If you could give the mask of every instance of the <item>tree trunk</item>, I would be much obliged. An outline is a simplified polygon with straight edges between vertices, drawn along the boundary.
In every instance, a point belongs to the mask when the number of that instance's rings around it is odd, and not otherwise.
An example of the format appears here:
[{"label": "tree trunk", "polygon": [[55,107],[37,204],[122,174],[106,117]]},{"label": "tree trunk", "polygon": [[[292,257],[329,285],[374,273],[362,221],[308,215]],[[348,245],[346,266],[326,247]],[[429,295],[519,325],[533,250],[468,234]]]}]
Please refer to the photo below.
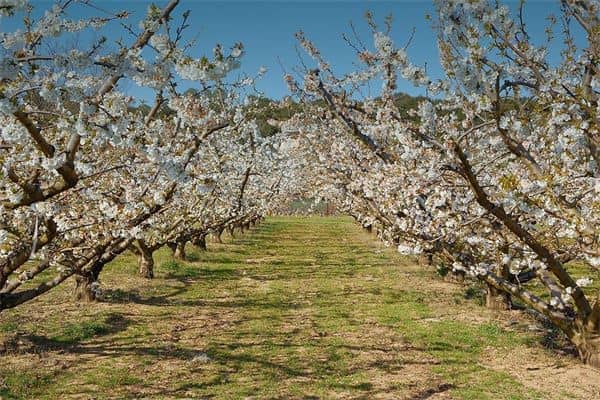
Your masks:
[{"label": "tree trunk", "polygon": [[75,300],[83,302],[91,302],[99,300],[99,287],[98,278],[104,264],[94,264],[90,270],[80,274],[76,274],[75,277],[76,285],[74,293]]},{"label": "tree trunk", "polygon": [[571,342],[576,346],[580,359],[586,364],[600,369],[600,330],[591,331],[587,329],[583,329],[583,330],[570,336]]},{"label": "tree trunk", "polygon": [[175,259],[181,260],[185,260],[186,258],[186,254],[185,249],[186,241],[181,240],[183,241],[177,241],[176,243],[175,250],[173,255]]},{"label": "tree trunk", "polygon": [[194,238],[193,242],[192,242],[194,246],[196,246],[199,250],[203,251],[207,251],[206,238],[206,234],[202,234]]},{"label": "tree trunk", "polygon": [[419,264],[430,266],[433,265],[433,254],[424,252],[422,253],[421,253],[418,259]]},{"label": "tree trunk", "polygon": [[[493,310],[509,310],[512,306],[510,294],[504,291],[498,289],[488,284],[486,294],[486,307]],[[508,266],[504,265],[500,265],[496,267],[495,273],[500,277],[506,280],[510,279],[509,278],[509,271]]]},{"label": "tree trunk", "polygon": [[138,257],[139,271],[140,276],[151,280],[154,276],[153,268],[154,266],[153,253],[153,249],[149,247],[142,240],[138,240],[137,247],[138,251],[137,253]]},{"label": "tree trunk", "polygon": [[86,269],[75,274],[76,285],[75,292],[75,300],[90,301],[99,300],[101,295],[98,280],[101,272],[106,264],[114,260],[121,253],[131,246],[133,240],[125,239],[117,239],[100,249],[104,252],[95,260],[89,269]]},{"label": "tree trunk", "polygon": [[444,281],[454,283],[464,283],[465,281],[465,272],[463,271],[455,271],[451,269],[449,269],[447,273],[444,277]]},{"label": "tree trunk", "polygon": [[174,257],[176,249],[177,249],[177,243],[175,242],[167,242],[167,246],[171,251],[173,257]]},{"label": "tree trunk", "polygon": [[231,237],[233,238],[235,237],[234,234],[235,229],[233,225],[231,225],[227,227],[228,232]]},{"label": "tree trunk", "polygon": [[76,284],[74,296],[76,301],[87,302],[92,302],[96,300],[96,296],[95,287],[97,284],[95,280],[89,275],[76,275],[75,278]]},{"label": "tree trunk", "polygon": [[215,239],[217,243],[223,243],[222,239],[222,235],[224,230],[223,228],[218,228],[216,232],[215,233]]}]

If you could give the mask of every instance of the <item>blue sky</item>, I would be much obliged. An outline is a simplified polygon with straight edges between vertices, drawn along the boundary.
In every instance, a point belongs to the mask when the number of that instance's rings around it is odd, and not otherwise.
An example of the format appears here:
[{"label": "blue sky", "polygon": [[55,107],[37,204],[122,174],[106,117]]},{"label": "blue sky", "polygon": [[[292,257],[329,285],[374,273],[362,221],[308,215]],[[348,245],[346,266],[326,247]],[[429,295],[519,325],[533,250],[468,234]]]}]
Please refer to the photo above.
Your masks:
[{"label": "blue sky", "polygon": [[[316,44],[335,70],[341,73],[351,70],[355,55],[342,39],[342,33],[351,33],[349,22],[353,22],[360,35],[368,45],[370,41],[369,29],[363,16],[367,10],[373,11],[376,21],[382,22],[385,16],[391,13],[394,17],[392,36],[398,44],[405,45],[414,27],[416,32],[408,51],[413,62],[420,65],[427,63],[428,72],[435,77],[442,74],[437,58],[437,47],[435,36],[425,15],[434,13],[431,1],[423,0],[371,1],[283,1],[216,1],[182,0],[176,12],[176,17],[189,8],[191,15],[188,38],[197,37],[198,44],[194,50],[196,55],[209,54],[217,42],[228,48],[236,42],[243,42],[246,51],[240,72],[252,75],[262,66],[267,67],[269,71],[256,87],[270,97],[279,98],[289,94],[282,78],[283,74],[282,65],[288,72],[299,64],[294,33],[301,29]],[[550,12],[559,13],[558,1],[529,0],[526,9],[526,20],[530,26],[529,30],[533,37],[541,37],[546,22],[545,18]],[[131,20],[136,22],[143,17],[150,2],[143,0],[96,0],[95,4],[112,11],[127,10],[132,13]],[[400,82],[399,90],[413,94],[422,93],[406,82]],[[38,14],[50,7],[53,1],[32,1],[36,6]],[[75,8],[69,16],[79,18],[91,11]],[[133,87],[127,88],[140,98],[146,98],[150,94]],[[0,30],[15,28],[13,23],[2,20]],[[519,3],[515,1],[503,1],[514,9]],[[119,34],[109,38],[116,40],[123,30],[115,29]],[[160,7],[167,1],[155,1]]]}]

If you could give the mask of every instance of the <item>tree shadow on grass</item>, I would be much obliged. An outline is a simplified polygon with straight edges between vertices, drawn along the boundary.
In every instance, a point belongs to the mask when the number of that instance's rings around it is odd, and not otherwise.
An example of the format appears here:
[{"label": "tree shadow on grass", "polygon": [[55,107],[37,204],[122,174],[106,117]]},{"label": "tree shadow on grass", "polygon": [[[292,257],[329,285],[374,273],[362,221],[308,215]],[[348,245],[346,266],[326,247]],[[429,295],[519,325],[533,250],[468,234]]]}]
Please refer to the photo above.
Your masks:
[{"label": "tree shadow on grass", "polygon": [[[265,339],[252,343],[233,341],[210,341],[208,345],[199,348],[172,342],[167,339],[158,343],[148,341],[147,335],[137,337],[135,333],[110,338],[109,333],[117,333],[130,327],[130,321],[121,315],[110,315],[104,320],[111,323],[111,330],[87,340],[66,345],[62,341],[34,335],[31,340],[41,349],[57,350],[64,354],[93,357],[77,357],[82,362],[91,362],[99,356],[117,359],[131,357],[151,357],[156,362],[181,361],[189,363],[190,370],[205,364],[196,365],[194,359],[200,354],[205,354],[209,357],[207,363],[216,363],[220,370],[247,371],[256,371],[260,374],[271,374],[285,387],[286,380],[321,381],[327,376],[333,377],[353,374],[365,368],[375,368],[386,374],[403,368],[410,374],[411,364],[436,364],[435,361],[422,360],[417,356],[408,355],[403,351],[426,351],[408,345],[401,351],[389,349],[385,346],[367,343],[356,345],[315,340],[308,342],[288,343],[283,336],[280,340]],[[288,357],[290,347],[314,347],[316,352],[326,354],[337,349],[363,353],[375,352],[374,357],[383,352],[393,352],[406,355],[400,360],[395,357],[376,360],[367,364],[344,366],[336,365],[337,359],[327,360],[318,360],[310,356],[299,365],[292,363]],[[152,389],[152,396],[164,396],[182,394],[191,391],[203,392],[227,383],[227,377],[220,376],[203,381],[180,383],[176,386],[161,388],[159,394]],[[368,399],[378,393],[392,392],[398,388],[391,386],[387,388],[376,387],[367,381],[347,383],[337,383],[333,387],[345,391],[351,391],[361,398]],[[432,396],[438,388],[421,391],[413,399],[426,399]],[[270,350],[263,353],[262,346]]]},{"label": "tree shadow on grass", "polygon": [[164,277],[166,279],[174,279],[182,281],[187,284],[189,280],[214,281],[224,281],[238,278],[238,273],[235,269],[227,268],[205,269],[194,266],[187,266],[187,265],[180,268],[167,271]]},{"label": "tree shadow on grass", "polygon": [[425,400],[431,398],[437,394],[445,392],[456,387],[452,384],[447,383],[443,383],[436,386],[422,391],[416,394],[409,399],[412,400]]},{"label": "tree shadow on grass", "polygon": [[165,278],[177,281],[183,285],[168,293],[159,295],[143,296],[138,289],[125,290],[120,288],[114,289],[107,289],[104,291],[103,302],[118,304],[132,303],[145,305],[166,306],[186,305],[184,301],[178,301],[175,297],[187,293],[198,281],[207,282],[219,282],[228,280],[239,279],[238,274],[235,270],[227,269],[202,269],[190,267],[186,267],[183,269],[167,272]]},{"label": "tree shadow on grass", "polygon": [[189,283],[166,294],[151,296],[143,296],[137,289],[127,290],[117,289],[107,290],[104,301],[109,303],[122,304],[126,304],[130,303],[142,305],[155,306],[160,306],[207,307],[215,307],[221,309],[260,309],[281,310],[283,311],[300,309],[308,305],[307,300],[303,301],[299,301],[275,299],[267,299],[233,296],[204,299],[200,298],[196,299],[182,298],[177,297],[184,294],[189,291]]},{"label": "tree shadow on grass", "polygon": [[47,351],[63,351],[74,348],[82,342],[87,340],[104,336],[112,335],[125,330],[130,326],[131,321],[123,315],[118,313],[109,313],[103,320],[99,321],[93,320],[67,324],[62,327],[60,332],[52,336],[16,333],[3,343],[4,352],[9,353],[31,353],[38,354]]},{"label": "tree shadow on grass", "polygon": [[[294,344],[274,342],[266,340],[256,344],[234,342],[222,343],[213,343],[204,349],[210,358],[212,362],[216,362],[225,367],[227,371],[252,371],[259,374],[271,374],[284,389],[287,380],[296,381],[299,377],[305,382],[321,382],[325,377],[346,376],[360,372],[365,366],[340,367],[335,360],[309,360],[297,366],[275,355],[265,356],[259,356],[247,353],[256,351],[255,346],[265,346],[271,350],[275,347],[304,347],[306,344]],[[357,382],[345,383],[341,381],[330,384],[333,390],[340,390],[353,393],[356,399],[369,399],[378,394],[388,394],[398,390],[397,384],[390,383],[384,387],[377,387],[371,382],[365,380]],[[203,382],[186,383],[175,388],[165,389],[160,395],[171,395],[192,390],[203,391],[228,383],[228,377],[224,374]],[[373,345],[358,346],[322,343],[317,345],[319,351],[335,349],[346,350],[350,349],[365,352],[387,350]],[[415,400],[426,399],[455,387],[450,384],[441,384],[434,387],[421,390],[410,398]],[[398,360],[389,359],[367,364],[367,368],[376,368],[385,373],[398,370]],[[410,375],[411,365],[431,364],[435,365],[439,362],[408,358],[401,361],[403,367]],[[307,395],[302,398],[320,398]],[[411,350],[424,350],[411,347]]]}]

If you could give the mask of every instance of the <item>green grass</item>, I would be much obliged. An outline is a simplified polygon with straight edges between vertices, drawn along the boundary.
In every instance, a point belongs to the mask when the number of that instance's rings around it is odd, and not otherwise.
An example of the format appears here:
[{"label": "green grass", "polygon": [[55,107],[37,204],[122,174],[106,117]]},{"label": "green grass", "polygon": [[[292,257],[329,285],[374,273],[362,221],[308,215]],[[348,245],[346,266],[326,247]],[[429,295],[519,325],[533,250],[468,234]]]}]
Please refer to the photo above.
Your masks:
[{"label": "green grass", "polygon": [[0,314],[0,337],[17,334],[29,340],[28,345],[2,357],[0,365],[0,397],[23,399],[89,398],[213,398],[217,399],[272,398],[340,398],[367,399],[385,396],[396,398],[425,398],[439,391],[457,399],[536,399],[577,398],[568,387],[541,393],[525,385],[518,375],[489,363],[489,352],[510,352],[519,358],[519,350],[533,348],[542,360],[555,360],[538,344],[539,338],[523,330],[508,328],[501,317],[480,307],[477,289],[444,283],[434,268],[426,269],[383,246],[354,225],[350,219],[329,217],[297,218],[271,218],[252,231],[220,244],[209,242],[207,253],[189,247],[186,261],[173,260],[167,248],[155,253],[155,279],[147,280],[137,276],[136,258],[128,252],[107,266],[101,278],[106,300],[95,304],[75,304],[71,299],[72,286],[66,285],[23,307]]},{"label": "green grass", "polygon": [[2,388],[0,388],[0,395],[4,399],[12,399],[35,398],[42,395],[45,389],[55,383],[55,380],[52,374],[45,373],[44,371],[33,371],[24,371],[17,374],[4,374],[2,381]]},{"label": "green grass", "polygon": [[67,344],[73,344],[97,336],[108,333],[110,328],[102,322],[90,321],[83,323],[70,323],[65,326],[59,335],[52,337],[55,341]]}]

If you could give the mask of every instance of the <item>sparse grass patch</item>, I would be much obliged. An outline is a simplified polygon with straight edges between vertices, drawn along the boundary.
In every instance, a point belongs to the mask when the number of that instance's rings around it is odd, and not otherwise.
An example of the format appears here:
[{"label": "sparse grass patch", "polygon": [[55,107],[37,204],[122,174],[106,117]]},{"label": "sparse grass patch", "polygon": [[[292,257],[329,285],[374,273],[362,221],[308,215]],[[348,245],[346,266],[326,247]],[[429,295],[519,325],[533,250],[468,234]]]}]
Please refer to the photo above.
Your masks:
[{"label": "sparse grass patch", "polygon": [[66,344],[64,345],[74,344],[96,337],[108,334],[126,327],[128,323],[126,319],[120,314],[114,313],[99,315],[89,320],[68,322],[65,324],[54,325],[54,333],[49,335],[48,339],[58,344]]},{"label": "sparse grass patch", "polygon": [[142,377],[133,375],[136,373],[131,369],[121,367],[107,366],[101,366],[94,369],[93,372],[88,373],[83,376],[83,383],[89,385],[93,385],[103,390],[112,389],[112,388],[139,384],[144,382]]},{"label": "sparse grass patch", "polygon": [[88,321],[90,322],[78,323],[71,323],[66,325],[60,334],[51,338],[54,341],[67,344],[71,344],[79,342],[96,336],[105,334],[109,332],[109,328],[105,323],[96,321]]},{"label": "sparse grass patch", "polygon": [[194,265],[187,264],[186,262],[179,262],[172,260],[166,261],[160,264],[159,271],[164,272],[165,278],[170,279],[190,279],[197,278],[201,273],[198,266]]},{"label": "sparse grass patch", "polygon": [[161,269],[167,272],[177,272],[181,267],[181,266],[177,261],[171,260],[167,261],[160,264],[160,269]]},{"label": "sparse grass patch", "polygon": [[51,385],[54,379],[53,375],[44,371],[38,369],[15,374],[7,374],[0,377],[0,395],[4,399],[33,399],[42,394],[45,387]]},{"label": "sparse grass patch", "polygon": [[5,321],[7,322],[0,323],[0,332],[3,332],[8,333],[16,331],[18,329],[19,325],[17,322],[13,321]]},{"label": "sparse grass patch", "polygon": [[187,251],[186,254],[186,261],[192,262],[196,262],[200,260],[201,259],[200,254],[198,251]]}]

